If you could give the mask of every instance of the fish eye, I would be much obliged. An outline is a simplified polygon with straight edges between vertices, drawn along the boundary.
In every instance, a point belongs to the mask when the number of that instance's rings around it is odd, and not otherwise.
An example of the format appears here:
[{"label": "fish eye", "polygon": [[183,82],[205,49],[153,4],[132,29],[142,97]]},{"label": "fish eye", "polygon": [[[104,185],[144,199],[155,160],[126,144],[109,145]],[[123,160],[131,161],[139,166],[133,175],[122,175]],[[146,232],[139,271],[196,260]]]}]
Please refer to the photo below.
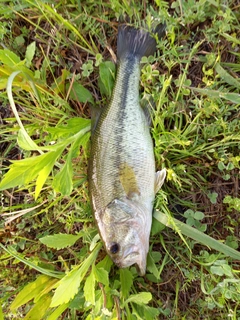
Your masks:
[{"label": "fish eye", "polygon": [[120,248],[119,244],[117,243],[112,243],[110,247],[110,252],[113,254],[119,253],[118,252]]}]

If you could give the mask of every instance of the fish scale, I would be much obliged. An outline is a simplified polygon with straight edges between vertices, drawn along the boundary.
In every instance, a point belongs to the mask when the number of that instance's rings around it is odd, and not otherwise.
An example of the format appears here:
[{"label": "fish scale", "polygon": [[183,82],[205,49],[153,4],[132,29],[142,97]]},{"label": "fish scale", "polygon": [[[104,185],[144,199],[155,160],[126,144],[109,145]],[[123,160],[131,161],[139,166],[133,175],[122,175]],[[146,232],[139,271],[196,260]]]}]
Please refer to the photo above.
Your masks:
[{"label": "fish scale", "polygon": [[92,136],[91,145],[91,153],[89,161],[89,188],[92,207],[99,231],[107,252],[116,264],[120,267],[126,267],[135,263],[139,266],[140,274],[145,274],[146,264],[146,258],[149,247],[149,237],[152,220],[152,211],[155,194],[156,181],[154,151],[148,123],[144,112],[139,103],[140,58],[146,53],[153,54],[156,47],[156,42],[147,32],[124,26],[119,30],[118,41],[118,64],[116,80],[110,104],[101,113]]},{"label": "fish scale", "polygon": [[[98,201],[97,206],[103,208],[116,197],[120,198],[125,195],[123,188],[119,180],[119,168],[121,163],[125,163],[134,168],[137,179],[141,193],[152,201],[154,196],[155,163],[154,158],[152,141],[149,132],[149,128],[143,111],[139,103],[139,82],[140,72],[139,61],[135,60],[130,70],[128,66],[130,62],[122,63],[119,68],[112,103],[103,112],[100,118],[92,139],[92,154],[95,159],[97,168],[96,185],[96,190]],[[146,191],[146,181],[151,186]],[[106,188],[107,193],[102,193],[101,188]]]}]

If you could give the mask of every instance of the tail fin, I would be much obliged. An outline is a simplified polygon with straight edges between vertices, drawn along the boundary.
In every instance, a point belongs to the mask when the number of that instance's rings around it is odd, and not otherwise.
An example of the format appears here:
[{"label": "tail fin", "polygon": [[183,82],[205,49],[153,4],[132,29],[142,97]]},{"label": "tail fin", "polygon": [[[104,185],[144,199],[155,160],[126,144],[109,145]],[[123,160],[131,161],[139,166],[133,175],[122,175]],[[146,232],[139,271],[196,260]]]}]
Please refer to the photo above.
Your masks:
[{"label": "tail fin", "polygon": [[[119,27],[117,43],[117,54],[119,61],[127,57],[132,56],[138,57],[140,60],[144,56],[148,56],[153,55],[156,50],[156,40],[152,37],[150,33],[145,31],[141,29],[136,29],[130,26],[123,25]],[[165,32],[165,24],[159,24],[152,33],[157,34],[159,39],[164,36]]]}]

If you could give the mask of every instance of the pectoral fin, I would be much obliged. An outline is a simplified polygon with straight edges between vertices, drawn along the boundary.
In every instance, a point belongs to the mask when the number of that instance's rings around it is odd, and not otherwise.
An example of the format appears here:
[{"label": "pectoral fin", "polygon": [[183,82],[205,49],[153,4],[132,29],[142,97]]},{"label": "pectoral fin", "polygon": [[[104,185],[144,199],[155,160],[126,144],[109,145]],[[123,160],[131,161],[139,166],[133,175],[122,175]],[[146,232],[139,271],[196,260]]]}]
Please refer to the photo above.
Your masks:
[{"label": "pectoral fin", "polygon": [[102,111],[101,108],[100,108],[96,106],[92,106],[90,107],[91,115],[91,134],[93,135],[98,122],[100,116]]},{"label": "pectoral fin", "polygon": [[133,199],[140,195],[140,192],[137,183],[135,174],[133,168],[131,167],[126,163],[125,163],[120,166],[119,175],[120,181],[125,192],[127,197],[130,199]]},{"label": "pectoral fin", "polygon": [[157,172],[156,171],[155,178],[155,193],[157,193],[159,191],[163,184],[166,177],[166,170],[165,168],[161,170]]}]

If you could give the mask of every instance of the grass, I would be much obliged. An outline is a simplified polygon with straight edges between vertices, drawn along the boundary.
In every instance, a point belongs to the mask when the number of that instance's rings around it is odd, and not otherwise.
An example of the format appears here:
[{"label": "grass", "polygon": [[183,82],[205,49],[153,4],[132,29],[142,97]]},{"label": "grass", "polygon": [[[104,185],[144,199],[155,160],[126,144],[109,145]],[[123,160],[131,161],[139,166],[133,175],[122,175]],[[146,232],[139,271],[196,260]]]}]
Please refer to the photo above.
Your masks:
[{"label": "grass", "polygon": [[[239,223],[240,201],[239,197],[240,135],[239,106],[240,102],[239,7],[238,1],[161,1],[137,2],[112,0],[108,2],[96,1],[81,2],[77,0],[52,2],[24,0],[8,3],[0,2],[0,80],[0,116],[1,206],[0,235],[1,242],[0,271],[0,319],[230,319],[240,319],[239,236]],[[158,55],[144,59],[140,90],[141,98],[154,100],[152,135],[155,145],[156,164],[158,169],[167,168],[167,180],[156,198],[146,277],[139,277],[134,267],[120,270],[115,267],[102,248],[89,204],[87,182],[87,161],[89,154],[90,105],[103,106],[108,105],[114,83],[116,43],[118,21],[127,21],[135,26],[148,25],[163,20],[167,23],[167,35],[158,45]]]}]

